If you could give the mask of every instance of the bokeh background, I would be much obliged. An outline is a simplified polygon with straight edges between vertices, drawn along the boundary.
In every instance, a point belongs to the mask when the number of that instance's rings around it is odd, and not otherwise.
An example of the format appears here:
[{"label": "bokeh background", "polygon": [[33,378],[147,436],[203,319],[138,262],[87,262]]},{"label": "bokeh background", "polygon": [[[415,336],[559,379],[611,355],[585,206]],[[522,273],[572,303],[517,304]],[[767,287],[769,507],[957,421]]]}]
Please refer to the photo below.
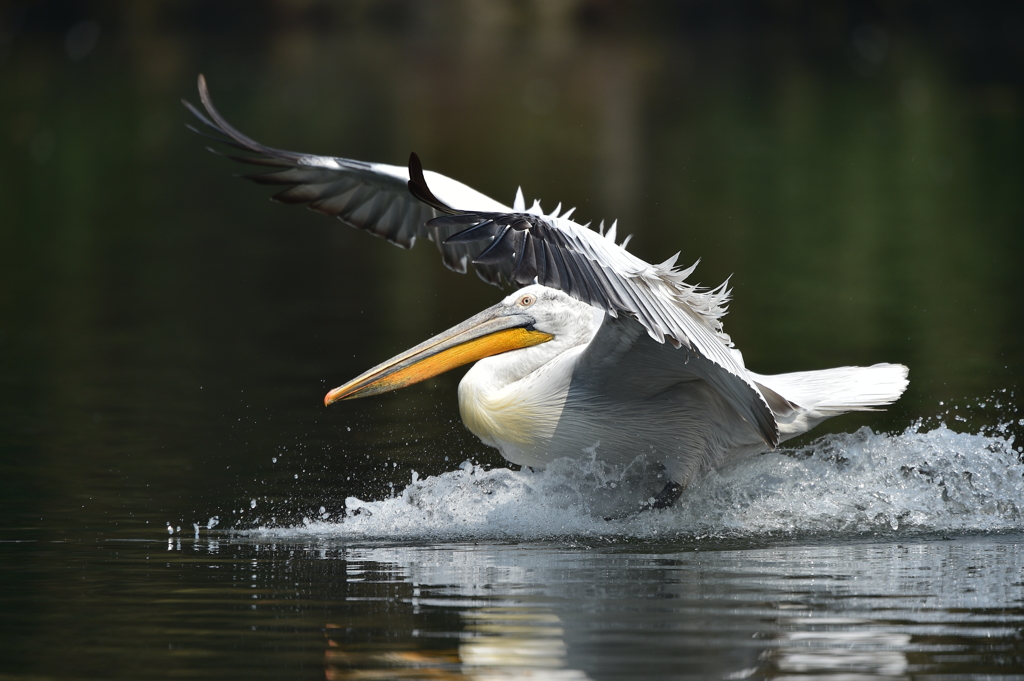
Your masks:
[{"label": "bokeh background", "polygon": [[911,367],[911,389],[889,412],[837,418],[822,430],[902,430],[921,419],[969,430],[1012,424],[1024,365],[1024,291],[1019,274],[1024,244],[1024,5],[1008,2],[618,2],[590,0],[324,2],[313,0],[181,2],[8,2],[0,5],[0,527],[5,536],[66,537],[81,531],[145,535],[219,516],[222,526],[292,522],[313,514],[337,518],[346,496],[382,497],[419,474],[450,470],[466,459],[503,464],[460,426],[455,396],[458,372],[394,395],[324,408],[321,399],[329,388],[494,302],[501,291],[443,269],[430,243],[406,252],[301,208],[270,203],[266,189],[231,176],[245,169],[207,153],[179,99],[196,101],[195,76],[205,73],[218,108],[240,129],[270,146],[400,164],[415,150],[428,166],[508,202],[518,186],[545,206],[575,205],[582,221],[617,220],[636,254],[657,262],[681,250],[681,263],[702,259],[695,279],[713,286],[730,276],[735,295],[725,325],[753,369],[766,373],[895,360]]}]

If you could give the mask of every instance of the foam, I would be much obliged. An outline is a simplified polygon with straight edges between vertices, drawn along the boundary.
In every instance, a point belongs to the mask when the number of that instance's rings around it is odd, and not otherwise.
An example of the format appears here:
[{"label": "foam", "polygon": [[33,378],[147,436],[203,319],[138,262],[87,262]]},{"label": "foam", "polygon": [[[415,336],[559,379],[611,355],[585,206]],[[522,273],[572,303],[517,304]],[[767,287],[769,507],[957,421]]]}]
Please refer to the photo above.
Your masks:
[{"label": "foam", "polygon": [[347,498],[345,518],[340,522],[309,521],[297,527],[260,527],[250,532],[257,536],[288,538],[318,537],[345,540],[521,540],[575,537],[755,537],[794,534],[895,532],[903,533],[1015,531],[1024,527],[1024,462],[1005,426],[980,434],[959,433],[942,424],[929,430],[919,423],[894,436],[863,428],[851,434],[827,435],[804,447],[769,452],[721,471],[710,472],[696,479],[673,509],[636,513],[637,506],[664,483],[655,479],[655,468],[640,460],[620,470],[594,460],[559,460],[541,472],[500,468],[487,470],[466,462],[456,471],[413,481],[395,497],[376,501]]}]

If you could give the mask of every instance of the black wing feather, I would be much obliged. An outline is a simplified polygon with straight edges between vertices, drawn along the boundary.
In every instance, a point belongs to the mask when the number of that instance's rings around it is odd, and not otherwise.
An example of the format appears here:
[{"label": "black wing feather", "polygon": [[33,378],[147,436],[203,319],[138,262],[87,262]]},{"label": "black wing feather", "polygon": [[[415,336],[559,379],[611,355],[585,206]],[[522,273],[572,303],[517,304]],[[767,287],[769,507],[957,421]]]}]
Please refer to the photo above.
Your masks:
[{"label": "black wing feather", "polygon": [[[384,174],[372,164],[350,159],[320,157],[268,147],[243,134],[226,121],[214,106],[203,75],[198,77],[198,87],[203,109],[183,100],[183,104],[209,132],[188,125],[194,132],[225,146],[252,154],[247,155],[210,150],[238,162],[269,169],[266,173],[245,175],[247,179],[260,184],[283,186],[274,199],[286,203],[305,203],[311,208],[406,248],[413,246],[417,238],[430,238],[436,242],[446,266],[464,273],[467,265],[485,247],[478,243],[463,244],[457,247],[444,245],[444,239],[437,239],[425,225],[428,220],[454,211],[429,191],[418,159],[414,154],[409,163],[418,170],[418,187],[425,189],[424,199],[411,193],[411,183],[402,178]],[[492,270],[480,275],[492,283],[499,283]]]}]

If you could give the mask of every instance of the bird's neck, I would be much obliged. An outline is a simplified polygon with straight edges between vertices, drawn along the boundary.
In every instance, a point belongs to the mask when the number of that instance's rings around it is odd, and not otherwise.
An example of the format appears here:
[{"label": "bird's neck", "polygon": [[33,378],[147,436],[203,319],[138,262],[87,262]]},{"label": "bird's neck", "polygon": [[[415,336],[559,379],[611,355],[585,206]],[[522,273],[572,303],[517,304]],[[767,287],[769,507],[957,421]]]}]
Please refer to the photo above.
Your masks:
[{"label": "bird's neck", "polygon": [[463,378],[459,386],[460,413],[467,428],[487,444],[498,448],[507,459],[517,462],[509,448],[535,445],[552,436],[560,418],[576,361],[586,344],[570,348],[559,347],[554,340],[543,344],[494,356],[478,361]]}]

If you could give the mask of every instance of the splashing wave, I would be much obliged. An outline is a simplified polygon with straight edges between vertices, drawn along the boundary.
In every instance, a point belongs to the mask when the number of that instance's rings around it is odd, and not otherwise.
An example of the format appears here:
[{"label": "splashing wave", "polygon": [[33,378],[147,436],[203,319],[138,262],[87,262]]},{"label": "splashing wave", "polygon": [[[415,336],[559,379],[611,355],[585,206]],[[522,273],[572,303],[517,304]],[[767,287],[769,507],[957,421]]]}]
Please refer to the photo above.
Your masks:
[{"label": "splashing wave", "polygon": [[863,428],[853,434],[827,435],[802,448],[778,450],[697,479],[672,510],[636,513],[637,503],[650,495],[653,470],[641,460],[622,470],[594,461],[559,460],[543,472],[484,469],[465,463],[458,470],[419,480],[414,473],[412,483],[395,497],[378,501],[346,499],[346,516],[341,523],[309,522],[296,528],[259,528],[253,533],[264,536],[323,536],[341,539],[539,539],[570,536],[673,537],[751,537],[788,534],[899,532],[971,532],[1012,530],[1024,527],[1024,456],[1004,427],[993,434],[962,434],[942,425],[925,433],[920,423],[895,436]]}]

